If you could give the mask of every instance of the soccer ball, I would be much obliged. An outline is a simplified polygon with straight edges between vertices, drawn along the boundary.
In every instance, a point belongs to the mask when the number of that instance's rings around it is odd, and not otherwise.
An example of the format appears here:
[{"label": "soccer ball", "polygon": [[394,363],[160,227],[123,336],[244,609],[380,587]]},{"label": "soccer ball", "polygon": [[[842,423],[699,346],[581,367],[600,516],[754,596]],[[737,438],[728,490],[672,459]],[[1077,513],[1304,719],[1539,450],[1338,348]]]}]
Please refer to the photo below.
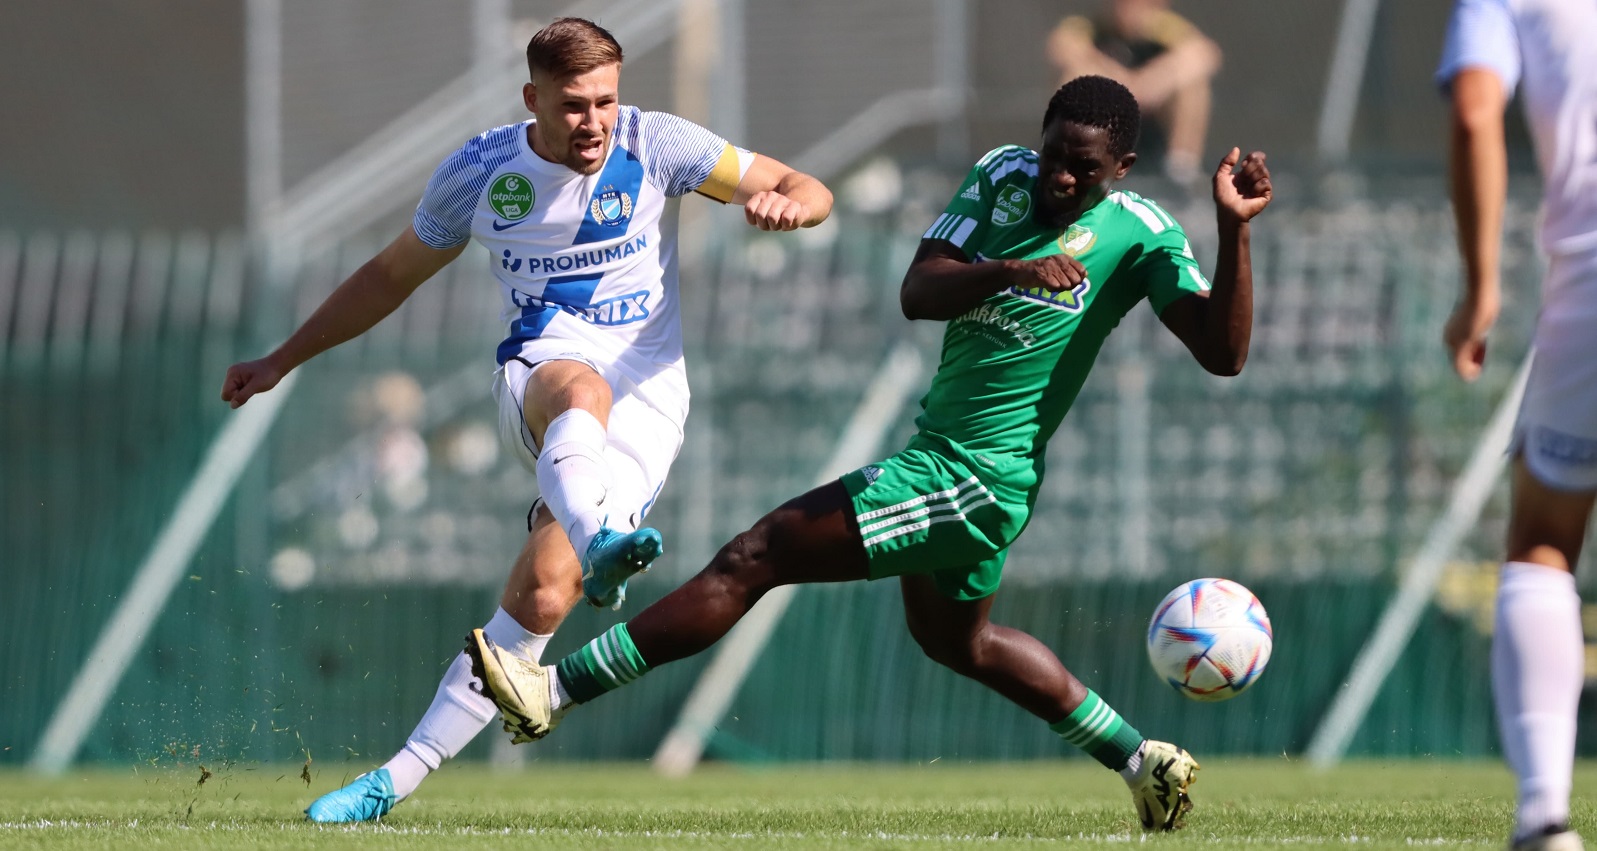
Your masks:
[{"label": "soccer ball", "polygon": [[1273,643],[1272,627],[1263,606],[1251,591],[1230,579],[1207,578],[1188,581],[1170,592],[1156,608],[1148,629],[1147,648],[1153,669],[1179,692],[1194,700],[1208,702],[1226,700],[1239,694],[1256,681],[1270,659]]}]

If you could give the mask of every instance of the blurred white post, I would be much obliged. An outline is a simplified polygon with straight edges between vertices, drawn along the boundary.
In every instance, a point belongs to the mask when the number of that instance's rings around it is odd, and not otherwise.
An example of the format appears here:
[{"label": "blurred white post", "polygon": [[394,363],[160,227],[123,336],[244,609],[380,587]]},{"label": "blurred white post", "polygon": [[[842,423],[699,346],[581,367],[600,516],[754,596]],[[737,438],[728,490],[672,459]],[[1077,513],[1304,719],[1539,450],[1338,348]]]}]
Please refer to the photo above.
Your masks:
[{"label": "blurred white post", "polygon": [[282,57],[282,0],[246,0],[245,119],[245,205],[244,216],[247,230],[254,239],[269,231],[282,195],[283,131],[281,109]]},{"label": "blurred white post", "polygon": [[[712,125],[714,114],[714,77],[722,66],[721,7],[719,0],[681,0],[676,9],[672,113],[702,125]],[[701,203],[681,204],[678,213],[678,255],[682,270],[690,276],[701,275],[705,267],[713,226],[708,206]],[[748,144],[734,139],[739,144]]]},{"label": "blurred white post", "polygon": [[1527,355],[1511,387],[1499,405],[1460,478],[1456,482],[1446,511],[1432,526],[1402,580],[1398,593],[1394,596],[1355,661],[1352,670],[1319,724],[1306,752],[1315,768],[1329,768],[1341,760],[1384,682],[1407,645],[1432,596],[1450,556],[1475,523],[1504,465],[1515,421],[1534,353]]},{"label": "blurred white post", "polygon": [[251,403],[232,414],[211,444],[193,477],[98,637],[85,662],[55,710],[30,761],[31,769],[57,775],[71,764],[89,733],[95,728],[114,690],[128,669],[240,477],[266,437],[299,374],[291,373],[271,392],[255,397]]},{"label": "blurred white post", "polygon": [[[661,743],[652,760],[655,770],[667,776],[680,777],[690,773],[701,759],[710,738],[792,600],[799,586],[781,586],[767,593],[715,647],[713,657],[685,701],[680,717]],[[886,435],[906,402],[917,394],[923,365],[917,343],[903,338],[892,348],[863,394],[830,457],[820,469],[814,483],[816,487],[874,460]]]},{"label": "blurred white post", "polygon": [[471,72],[474,79],[474,100],[478,103],[479,122],[485,127],[495,126],[501,110],[494,108],[510,97],[511,93],[505,85],[507,68],[512,53],[513,24],[510,0],[472,0],[473,50]]},{"label": "blurred white post", "polygon": [[1149,453],[1151,441],[1149,382],[1147,360],[1143,350],[1146,323],[1139,316],[1122,327],[1124,338],[1118,342],[1126,349],[1116,368],[1117,404],[1116,478],[1118,483],[1120,530],[1119,548],[1122,562],[1118,567],[1133,576],[1146,576],[1151,566],[1149,539],[1150,520]]},{"label": "blurred white post", "polygon": [[749,148],[747,120],[746,12],[746,0],[719,0],[719,22],[718,33],[721,45],[717,55],[719,61],[712,82],[712,99],[711,110],[712,128],[734,144]]},{"label": "blurred white post", "polygon": [[938,127],[937,151],[940,161],[963,165],[967,159],[968,127],[966,106],[970,95],[969,51],[970,35],[968,0],[938,0],[936,15],[936,48],[934,75],[937,87],[956,101],[955,107]]},{"label": "blurred white post", "polygon": [[1345,0],[1330,68],[1317,131],[1317,150],[1321,164],[1340,164],[1347,156],[1370,45],[1381,0]]}]

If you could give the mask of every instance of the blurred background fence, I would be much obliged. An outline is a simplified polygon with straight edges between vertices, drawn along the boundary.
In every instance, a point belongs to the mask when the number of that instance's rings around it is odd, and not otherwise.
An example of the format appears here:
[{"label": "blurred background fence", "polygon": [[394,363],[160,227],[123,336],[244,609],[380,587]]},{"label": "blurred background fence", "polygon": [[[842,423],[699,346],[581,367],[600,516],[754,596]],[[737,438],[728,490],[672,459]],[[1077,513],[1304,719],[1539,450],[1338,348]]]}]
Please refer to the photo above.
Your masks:
[{"label": "blurred background fence", "polygon": [[[1406,31],[1438,43],[1445,3],[1385,4],[1347,162],[1316,160],[1313,131],[1337,4],[1285,21],[1260,1],[1234,26],[1200,4],[1183,10],[1229,49],[1211,139],[1281,149],[1280,198],[1254,234],[1257,316],[1251,361],[1240,379],[1209,378],[1145,309],[1119,328],[1052,447],[1035,519],[1013,552],[994,617],[1037,634],[1143,730],[1207,753],[1292,753],[1303,749],[1506,387],[1534,320],[1533,195],[1515,195],[1504,257],[1515,288],[1484,381],[1467,388],[1451,376],[1437,340],[1459,276],[1438,157],[1440,123],[1419,62],[1396,49]],[[388,4],[252,0],[229,10],[176,3],[100,8],[100,28],[197,18],[232,37],[233,52],[202,42],[183,61],[229,56],[236,112],[217,104],[133,122],[134,139],[176,139],[199,114],[227,118],[223,163],[152,161],[141,178],[134,143],[116,145],[98,197],[123,211],[40,190],[36,172],[7,165],[0,178],[0,539],[0,763],[25,761],[229,411],[217,399],[226,364],[267,351],[401,226],[434,162],[477,128],[516,117],[514,46],[558,9],[518,1]],[[833,220],[812,231],[776,237],[745,231],[737,213],[686,201],[683,293],[694,398],[686,445],[652,518],[671,540],[669,557],[633,587],[629,613],[674,587],[763,511],[810,486],[889,350],[906,342],[935,364],[941,325],[903,321],[896,289],[916,243],[976,154],[1001,141],[1029,142],[1050,88],[1037,29],[1084,4],[933,2],[864,3],[682,2],[575,6],[614,27],[629,49],[624,99],[693,115],[731,137],[827,176],[840,198]],[[370,334],[311,363],[122,679],[80,756],[98,761],[346,759],[363,767],[401,745],[465,632],[491,614],[535,492],[532,477],[499,451],[489,395],[499,296],[474,248]],[[803,589],[710,742],[711,755],[731,759],[977,759],[1075,756],[1026,714],[923,659],[904,629],[894,584]],[[1483,754],[1494,750],[1485,657],[1505,500],[1499,492],[1456,554],[1417,633],[1354,740],[1354,754]],[[1209,707],[1184,702],[1147,669],[1141,635],[1154,602],[1179,581],[1217,574],[1257,591],[1276,623],[1277,650],[1270,671],[1244,699]],[[504,760],[649,757],[704,664],[689,659],[577,715],[536,751],[477,741],[467,755]],[[1209,203],[1153,177],[1130,186],[1168,200],[1207,267],[1214,253]],[[549,651],[569,651],[616,619],[580,608]],[[1295,29],[1262,59],[1241,38],[1273,21]],[[898,412],[876,455],[889,453],[912,431],[913,402]],[[5,12],[56,25],[76,14],[45,4]],[[79,108],[66,101],[43,108],[70,128]]]}]

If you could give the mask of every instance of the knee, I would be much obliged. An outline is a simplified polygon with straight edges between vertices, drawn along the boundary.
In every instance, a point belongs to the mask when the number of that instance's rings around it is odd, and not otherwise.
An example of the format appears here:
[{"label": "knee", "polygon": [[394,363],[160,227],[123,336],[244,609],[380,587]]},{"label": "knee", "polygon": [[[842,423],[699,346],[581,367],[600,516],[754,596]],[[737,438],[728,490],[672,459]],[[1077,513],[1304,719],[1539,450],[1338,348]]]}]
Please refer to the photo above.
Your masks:
[{"label": "knee", "polygon": [[592,380],[573,382],[565,385],[557,401],[562,409],[567,410],[578,408],[589,411],[609,411],[612,403],[612,393],[608,383],[596,377]]},{"label": "knee", "polygon": [[572,582],[551,583],[532,590],[532,606],[537,622],[542,623],[551,622],[560,623],[582,598],[582,588],[580,578]]},{"label": "knee", "polygon": [[543,635],[554,632],[582,597],[580,573],[574,571],[568,579],[563,577],[558,581],[533,581],[522,584],[512,581],[501,597],[501,607],[512,615],[526,630]]},{"label": "knee", "polygon": [[730,589],[750,595],[756,599],[780,583],[776,581],[769,560],[770,549],[766,537],[760,527],[740,533],[722,548],[705,571]]},{"label": "knee", "polygon": [[529,381],[523,405],[523,418],[541,447],[549,425],[563,413],[576,409],[589,411],[604,425],[612,405],[612,392],[608,383],[596,373],[585,368],[577,372],[562,372],[542,377],[542,371],[535,373]]},{"label": "knee", "polygon": [[958,673],[967,674],[982,668],[983,647],[982,632],[951,632],[911,620],[909,624],[911,635],[928,658]]}]

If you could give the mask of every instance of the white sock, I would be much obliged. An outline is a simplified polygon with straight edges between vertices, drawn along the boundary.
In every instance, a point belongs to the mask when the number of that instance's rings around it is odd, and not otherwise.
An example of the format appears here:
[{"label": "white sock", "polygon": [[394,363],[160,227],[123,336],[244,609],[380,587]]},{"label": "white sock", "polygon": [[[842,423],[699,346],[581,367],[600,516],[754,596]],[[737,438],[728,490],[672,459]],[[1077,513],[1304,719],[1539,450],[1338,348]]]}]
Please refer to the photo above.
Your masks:
[{"label": "white sock", "polygon": [[610,471],[604,459],[607,437],[605,429],[593,415],[581,409],[571,409],[553,419],[545,432],[542,451],[538,460],[536,474],[540,496],[569,538],[576,553],[581,557],[613,507],[605,504],[611,481]]},{"label": "white sock", "polygon": [[542,653],[554,634],[539,634],[528,631],[511,615],[501,607],[483,628],[486,636],[497,645],[508,650],[521,657],[533,662],[540,661]]},{"label": "white sock", "polygon": [[572,699],[559,678],[557,666],[546,666],[548,684],[551,706],[551,711],[558,709],[562,706],[571,703]]},{"label": "white sock", "polygon": [[643,471],[636,459],[618,446],[614,441],[607,445],[603,457],[612,481],[605,501],[608,517],[606,525],[613,530],[630,532],[644,525],[642,516],[653,495],[649,488]]},{"label": "white sock", "polygon": [[[468,657],[462,652],[454,660],[444,674],[433,701],[400,751],[382,767],[390,772],[397,799],[402,800],[414,792],[430,772],[457,754],[494,719],[498,711],[492,701],[475,692],[470,686],[475,682]],[[501,608],[484,627],[485,634],[496,644],[535,662],[552,636],[533,633],[526,630]]]},{"label": "white sock", "polygon": [[1496,620],[1491,659],[1492,680],[1500,735],[1507,760],[1518,779],[1518,807],[1514,836],[1518,839],[1568,821],[1578,702],[1584,681],[1584,649],[1579,598],[1572,573],[1536,564],[1512,562],[1503,565],[1497,599]]},{"label": "white sock", "polygon": [[1118,772],[1128,784],[1134,782],[1143,762],[1146,745],[1146,739],[1130,757],[1126,766]]}]

